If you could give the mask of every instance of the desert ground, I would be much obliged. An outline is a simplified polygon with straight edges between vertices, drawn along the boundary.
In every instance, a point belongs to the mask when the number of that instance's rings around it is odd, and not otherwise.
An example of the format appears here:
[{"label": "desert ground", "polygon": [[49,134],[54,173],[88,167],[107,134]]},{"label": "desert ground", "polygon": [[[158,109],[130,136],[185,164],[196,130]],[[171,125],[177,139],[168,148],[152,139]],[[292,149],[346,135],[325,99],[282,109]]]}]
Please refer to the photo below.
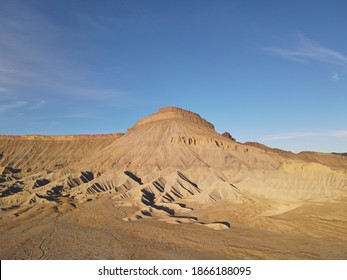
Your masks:
[{"label": "desert ground", "polygon": [[25,136],[0,135],[0,259],[279,259],[347,259],[347,157],[343,154],[330,154],[310,152],[294,153],[271,148],[258,143],[239,143],[227,133],[222,135],[216,132],[213,125],[196,113],[173,107],[167,107],[139,121],[125,133],[98,135],[52,136],[29,135]]}]

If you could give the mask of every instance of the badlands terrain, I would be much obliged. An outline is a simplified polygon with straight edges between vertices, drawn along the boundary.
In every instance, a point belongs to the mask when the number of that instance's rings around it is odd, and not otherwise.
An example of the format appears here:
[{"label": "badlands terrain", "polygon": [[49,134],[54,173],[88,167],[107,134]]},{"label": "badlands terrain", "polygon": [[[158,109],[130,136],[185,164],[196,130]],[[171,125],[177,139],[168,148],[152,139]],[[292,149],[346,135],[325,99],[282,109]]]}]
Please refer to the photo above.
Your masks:
[{"label": "badlands terrain", "polygon": [[0,136],[0,259],[347,259],[347,157],[342,154],[329,154],[306,152],[297,154],[267,147],[257,143],[238,143],[227,133],[222,135],[216,132],[213,125],[195,113],[173,107],[168,107],[142,119],[124,134],[65,136]]}]

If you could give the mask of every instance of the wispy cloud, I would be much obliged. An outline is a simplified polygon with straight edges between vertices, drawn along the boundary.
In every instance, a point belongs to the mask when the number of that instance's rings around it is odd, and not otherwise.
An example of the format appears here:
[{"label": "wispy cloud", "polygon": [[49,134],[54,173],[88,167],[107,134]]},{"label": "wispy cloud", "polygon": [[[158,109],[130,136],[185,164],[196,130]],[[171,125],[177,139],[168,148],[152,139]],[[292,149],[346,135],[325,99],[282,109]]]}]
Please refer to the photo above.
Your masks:
[{"label": "wispy cloud", "polygon": [[10,103],[5,104],[1,104],[0,107],[0,112],[4,112],[21,107],[22,107],[28,104],[27,103],[26,101],[15,101]]},{"label": "wispy cloud", "polygon": [[6,100],[13,99],[14,97],[10,89],[4,87],[0,87],[0,101],[4,102],[2,101]]},{"label": "wispy cloud", "polygon": [[96,119],[100,118],[92,114],[88,113],[76,113],[74,114],[67,114],[58,116],[60,120],[61,119]]},{"label": "wispy cloud", "polygon": [[0,72],[5,73],[13,73],[16,71],[14,69],[4,68],[0,68]]},{"label": "wispy cloud", "polygon": [[44,100],[42,100],[40,101],[34,105],[29,107],[29,110],[35,110],[39,108],[44,106],[46,103],[46,101]]},{"label": "wispy cloud", "polygon": [[[299,42],[298,46],[290,49],[284,48],[278,48],[274,47],[264,48],[267,52],[280,57],[284,59],[290,60],[301,63],[306,63],[310,61],[313,61],[325,64],[333,65],[336,67],[342,67],[345,71],[347,68],[347,56],[340,52],[321,45],[321,44],[310,39],[301,34],[299,36]],[[338,73],[334,72],[332,77],[334,81],[339,81],[340,77]]]},{"label": "wispy cloud", "polygon": [[339,130],[337,131],[314,132],[294,132],[279,134],[269,135],[265,137],[265,140],[277,141],[282,140],[286,140],[304,138],[324,137],[341,138],[347,138],[347,130]]},{"label": "wispy cloud", "polygon": [[337,73],[335,73],[332,75],[332,79],[335,81],[339,81],[340,79],[340,75]]},{"label": "wispy cloud", "polygon": [[0,94],[8,94],[10,90],[8,88],[0,87]]},{"label": "wispy cloud", "polygon": [[[71,20],[77,23],[59,24],[55,23],[46,15],[25,2],[12,2],[0,10],[0,85],[17,89],[16,94],[24,100],[30,89],[34,89],[36,93],[31,93],[32,97],[49,101],[51,96],[61,95],[62,97],[83,98],[83,100],[92,100],[99,103],[103,102],[108,98],[119,101],[120,95],[116,89],[103,87],[102,81],[110,76],[114,66],[109,65],[107,69],[96,67],[94,55],[90,55],[90,50],[83,43],[88,43],[92,46],[97,43],[89,38],[80,35],[81,25],[85,33],[93,25],[92,29],[108,29],[112,32],[113,18],[101,19],[93,17],[89,21],[87,16],[81,21],[77,16]],[[97,36],[98,32],[90,32],[91,36]],[[110,37],[101,32],[101,36]],[[85,20],[90,25],[84,24]],[[20,91],[25,87],[25,92]]]},{"label": "wispy cloud", "polygon": [[347,137],[347,130],[343,130],[345,131],[336,131],[331,134],[332,137]]}]

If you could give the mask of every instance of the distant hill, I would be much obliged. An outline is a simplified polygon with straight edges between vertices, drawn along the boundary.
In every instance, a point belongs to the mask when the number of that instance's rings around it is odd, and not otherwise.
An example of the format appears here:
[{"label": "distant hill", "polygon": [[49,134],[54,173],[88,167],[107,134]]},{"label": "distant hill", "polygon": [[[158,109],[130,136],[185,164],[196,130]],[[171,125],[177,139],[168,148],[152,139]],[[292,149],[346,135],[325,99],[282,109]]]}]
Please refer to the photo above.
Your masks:
[{"label": "distant hill", "polygon": [[331,154],[343,156],[347,157],[347,153],[333,153]]}]

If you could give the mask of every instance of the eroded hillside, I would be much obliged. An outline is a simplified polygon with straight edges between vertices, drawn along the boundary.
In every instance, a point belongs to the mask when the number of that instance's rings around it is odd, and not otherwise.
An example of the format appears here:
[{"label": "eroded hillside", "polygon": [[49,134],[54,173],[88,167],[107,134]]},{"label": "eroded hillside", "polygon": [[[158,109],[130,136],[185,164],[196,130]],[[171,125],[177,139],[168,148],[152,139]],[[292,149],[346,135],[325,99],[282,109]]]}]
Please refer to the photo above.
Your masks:
[{"label": "eroded hillside", "polygon": [[[76,255],[67,253],[63,240],[64,230],[56,227],[65,219],[66,233],[72,234],[81,227],[92,235],[105,231],[110,223],[122,233],[130,247],[119,249],[121,238],[113,244],[123,253],[114,253],[113,258],[153,258],[152,252],[148,251],[148,255],[133,255],[138,237],[130,238],[126,231],[150,232],[148,225],[155,225],[159,233],[168,228],[181,232],[185,227],[193,234],[207,236],[205,250],[201,248],[196,252],[191,245],[191,240],[179,241],[172,237],[168,243],[162,240],[163,258],[170,258],[169,253],[173,245],[181,248],[171,257],[195,258],[200,254],[201,258],[254,258],[288,257],[284,252],[275,254],[277,246],[268,244],[264,252],[256,254],[261,248],[260,243],[243,255],[236,253],[235,244],[231,244],[230,251],[226,251],[217,246],[215,250],[208,246],[217,232],[223,241],[229,244],[227,232],[238,233],[240,240],[244,240],[241,231],[259,233],[254,239],[272,236],[276,240],[277,233],[306,245],[305,255],[295,254],[299,258],[347,258],[347,250],[331,254],[325,246],[330,242],[332,246],[346,244],[347,228],[346,202],[347,192],[347,158],[339,155],[312,153],[295,154],[270,148],[256,143],[240,144],[230,137],[225,137],[216,132],[213,125],[195,113],[172,107],[167,107],[141,120],[124,134],[72,136],[0,136],[0,195],[2,241],[19,233],[25,227],[29,225],[28,234],[15,238],[2,249],[1,258],[98,258],[97,254]],[[24,242],[29,249],[35,231],[41,237],[31,245],[37,249],[37,254],[28,255],[25,251],[18,255],[10,252]],[[151,238],[142,237],[144,243],[151,244]],[[37,217],[41,217],[46,226],[41,227]],[[185,246],[191,247],[190,251],[182,251]]]}]

